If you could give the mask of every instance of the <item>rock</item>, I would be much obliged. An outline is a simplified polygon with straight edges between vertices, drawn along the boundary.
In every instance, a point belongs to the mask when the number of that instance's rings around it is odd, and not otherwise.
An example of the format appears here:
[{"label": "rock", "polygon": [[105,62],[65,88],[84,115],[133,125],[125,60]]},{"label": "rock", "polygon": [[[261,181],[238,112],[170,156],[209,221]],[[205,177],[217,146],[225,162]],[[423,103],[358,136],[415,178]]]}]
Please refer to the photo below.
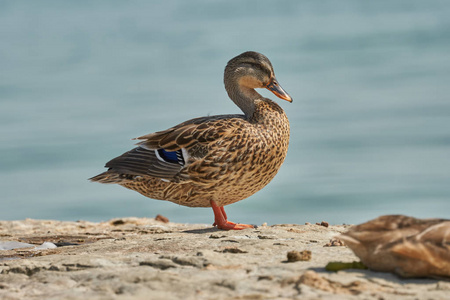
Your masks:
[{"label": "rock", "polygon": [[216,252],[229,253],[248,253],[248,252],[235,247],[228,247],[222,250]]},{"label": "rock", "polygon": [[316,225],[317,225],[325,227],[329,227],[329,223],[324,221],[320,222],[322,223],[317,222]]},{"label": "rock", "polygon": [[164,223],[168,223],[169,221],[170,220],[166,217],[162,216],[163,215],[158,214],[155,218],[156,221],[159,221]]},{"label": "rock", "polygon": [[311,251],[307,250],[305,250],[300,252],[296,251],[291,251],[287,253],[287,261],[290,262],[303,261],[307,261],[311,260],[312,256],[312,255]]},{"label": "rock", "polygon": [[334,238],[332,239],[328,242],[328,243],[323,246],[326,247],[330,247],[341,246],[345,246],[345,243],[339,239],[338,238]]},{"label": "rock", "polygon": [[[2,240],[29,243],[33,247],[0,251],[0,299],[216,299],[319,299],[350,297],[354,299],[444,299],[448,296],[449,288],[446,282],[437,280],[424,280],[404,281],[390,274],[357,269],[327,272],[324,268],[329,261],[354,262],[357,258],[348,247],[322,247],[335,236],[347,230],[346,226],[328,226],[282,224],[238,231],[221,231],[204,224],[192,224],[162,223],[154,219],[136,218],[121,218],[106,222],[96,223],[83,221],[65,222],[46,220],[0,221],[0,234]],[[297,249],[304,249],[314,254],[309,260],[298,263],[286,263],[286,253]],[[33,249],[45,241],[61,246],[51,249]]]}]

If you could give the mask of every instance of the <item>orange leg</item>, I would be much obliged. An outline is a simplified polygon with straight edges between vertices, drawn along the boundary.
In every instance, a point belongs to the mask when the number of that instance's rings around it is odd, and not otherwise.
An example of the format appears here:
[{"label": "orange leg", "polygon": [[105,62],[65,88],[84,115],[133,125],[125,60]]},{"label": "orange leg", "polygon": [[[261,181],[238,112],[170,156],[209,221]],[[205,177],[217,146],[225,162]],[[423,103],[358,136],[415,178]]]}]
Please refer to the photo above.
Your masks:
[{"label": "orange leg", "polygon": [[238,224],[228,221],[227,220],[227,216],[222,205],[220,208],[215,201],[211,199],[210,203],[214,213],[215,219],[213,226],[217,226],[218,229],[229,230],[240,230],[248,228],[254,228],[254,226],[246,224]]}]

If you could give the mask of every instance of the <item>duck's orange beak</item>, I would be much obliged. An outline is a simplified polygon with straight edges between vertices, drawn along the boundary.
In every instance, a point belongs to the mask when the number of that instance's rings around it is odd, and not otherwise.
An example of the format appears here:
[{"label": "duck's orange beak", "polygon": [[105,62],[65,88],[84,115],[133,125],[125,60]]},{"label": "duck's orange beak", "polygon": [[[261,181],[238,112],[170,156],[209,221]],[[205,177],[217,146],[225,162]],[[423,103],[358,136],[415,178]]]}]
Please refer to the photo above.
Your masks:
[{"label": "duck's orange beak", "polygon": [[288,101],[292,103],[293,101],[293,100],[289,95],[279,84],[275,77],[269,82],[269,84],[265,87],[273,93],[278,97],[284,100]]}]

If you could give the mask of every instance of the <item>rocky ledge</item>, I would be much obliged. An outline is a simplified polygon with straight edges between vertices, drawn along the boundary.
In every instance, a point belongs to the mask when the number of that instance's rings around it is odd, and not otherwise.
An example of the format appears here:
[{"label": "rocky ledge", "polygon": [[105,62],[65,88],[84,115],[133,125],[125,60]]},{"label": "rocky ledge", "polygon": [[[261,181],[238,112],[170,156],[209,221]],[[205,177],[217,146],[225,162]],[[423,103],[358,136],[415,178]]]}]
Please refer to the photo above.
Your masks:
[{"label": "rocky ledge", "polygon": [[0,299],[327,299],[331,296],[335,299],[447,299],[450,294],[450,282],[431,279],[401,279],[389,273],[380,273],[359,269],[351,269],[335,272],[327,272],[324,267],[331,261],[348,262],[358,261],[357,257],[335,237],[348,229],[347,225],[330,226],[326,223],[302,225],[286,224],[261,227],[239,231],[221,231],[204,224],[179,224],[168,222],[164,218],[150,219],[126,218],[97,223],[83,221],[67,222],[39,220],[7,221],[0,222],[0,240],[4,243],[13,241],[35,245],[53,245],[53,247],[32,247],[0,251]]}]

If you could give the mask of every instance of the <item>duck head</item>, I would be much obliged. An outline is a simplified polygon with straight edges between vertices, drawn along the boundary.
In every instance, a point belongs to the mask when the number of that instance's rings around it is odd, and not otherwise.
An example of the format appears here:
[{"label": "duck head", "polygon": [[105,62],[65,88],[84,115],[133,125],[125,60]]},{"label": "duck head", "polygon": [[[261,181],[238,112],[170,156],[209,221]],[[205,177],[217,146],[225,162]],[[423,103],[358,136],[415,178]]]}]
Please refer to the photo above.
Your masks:
[{"label": "duck head", "polygon": [[247,116],[251,115],[254,108],[254,101],[264,98],[253,89],[257,88],[265,88],[269,90],[278,97],[291,103],[293,100],[285,90],[280,85],[276,79],[272,65],[268,58],[262,54],[257,52],[249,51],[241,54],[235,57],[229,61],[225,69],[224,76],[225,89],[227,90],[229,96],[241,109]]}]

